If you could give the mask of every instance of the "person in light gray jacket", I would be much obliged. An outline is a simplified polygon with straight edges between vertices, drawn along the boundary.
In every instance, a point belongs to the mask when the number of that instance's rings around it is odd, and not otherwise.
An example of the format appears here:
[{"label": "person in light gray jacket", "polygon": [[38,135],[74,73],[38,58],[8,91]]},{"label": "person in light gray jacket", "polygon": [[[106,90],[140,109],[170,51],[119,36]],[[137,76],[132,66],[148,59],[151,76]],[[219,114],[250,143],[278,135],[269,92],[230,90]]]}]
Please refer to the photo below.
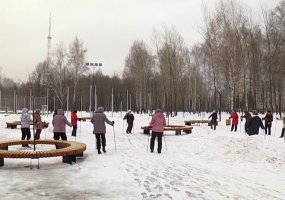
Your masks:
[{"label": "person in light gray jacket", "polygon": [[[31,136],[30,125],[33,121],[32,122],[31,115],[27,112],[30,111],[26,108],[23,108],[22,111],[21,118],[20,116],[21,122],[21,126],[22,138],[20,139],[25,140],[25,139],[30,140]],[[22,147],[30,147],[27,143],[26,145],[22,145]]]},{"label": "person in light gray jacket", "polygon": [[54,133],[54,140],[59,140],[61,138],[63,140],[67,140],[66,131],[66,125],[72,127],[71,123],[68,121],[64,115],[64,111],[63,109],[59,109],[58,108],[57,113],[53,118],[52,123],[54,127],[53,131]]},{"label": "person in light gray jacket", "polygon": [[93,133],[95,134],[96,138],[96,144],[98,152],[98,154],[101,154],[101,144],[103,148],[103,152],[106,153],[106,148],[105,150],[106,143],[106,139],[105,135],[106,133],[106,129],[105,122],[112,126],[114,126],[114,121],[110,121],[106,116],[104,113],[104,109],[103,107],[99,107],[95,112],[91,120],[92,125],[93,123],[94,129]]}]

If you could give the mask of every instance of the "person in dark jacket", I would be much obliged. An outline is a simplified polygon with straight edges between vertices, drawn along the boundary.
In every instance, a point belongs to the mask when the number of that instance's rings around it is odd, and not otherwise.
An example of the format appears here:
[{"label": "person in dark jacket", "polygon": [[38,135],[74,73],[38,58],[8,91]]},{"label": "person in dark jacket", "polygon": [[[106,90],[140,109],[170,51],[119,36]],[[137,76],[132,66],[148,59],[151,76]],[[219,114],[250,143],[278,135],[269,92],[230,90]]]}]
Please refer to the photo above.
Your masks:
[{"label": "person in dark jacket", "polygon": [[251,116],[250,112],[246,111],[245,111],[243,116],[241,116],[241,122],[244,117],[246,121],[244,126],[246,134],[248,131],[248,130],[247,126],[248,122],[251,117]]},{"label": "person in dark jacket", "polygon": [[271,110],[268,110],[264,118],[261,119],[265,120],[265,134],[271,135],[271,130],[273,118],[273,114],[272,114]]},{"label": "person in dark jacket", "polygon": [[211,118],[211,123],[210,121],[211,125],[211,129],[213,129],[214,126],[214,130],[216,130],[217,120],[217,112],[214,110],[211,115],[210,115],[208,119]]},{"label": "person in dark jacket", "polygon": [[40,109],[36,109],[36,110],[33,117],[35,125],[35,127],[34,127],[36,130],[35,136],[35,140],[39,140],[40,139],[40,135],[42,130],[42,122],[40,114]]},{"label": "person in dark jacket", "polygon": [[54,118],[57,114],[57,109],[55,109],[53,115]]},{"label": "person in dark jacket", "polygon": [[126,118],[128,126],[126,132],[127,133],[131,133],[132,131],[133,126],[134,116],[131,111],[132,110],[128,110],[128,111],[124,117],[123,120],[125,120]]},{"label": "person in dark jacket", "polygon": [[57,111],[57,115],[55,115],[52,121],[52,123],[54,127],[53,131],[54,133],[54,140],[59,140],[61,138],[63,140],[67,140],[66,131],[66,125],[72,127],[71,123],[68,121],[64,115],[64,110],[62,109],[58,109]]},{"label": "person in dark jacket", "polygon": [[253,110],[252,113],[253,113],[253,117],[250,118],[247,125],[248,132],[247,133],[249,136],[254,135],[258,135],[260,126],[263,130],[265,128],[260,117],[258,116],[258,112],[255,110]]},{"label": "person in dark jacket", "polygon": [[106,116],[104,113],[104,109],[103,107],[99,107],[95,112],[91,120],[91,122],[93,125],[94,129],[93,133],[95,134],[96,138],[96,144],[98,152],[98,154],[101,154],[101,144],[103,148],[103,152],[106,153],[106,148],[105,150],[106,142],[106,136],[105,138],[106,131],[106,127],[105,122],[112,126],[114,126],[114,121],[110,121]]},{"label": "person in dark jacket", "polygon": [[71,114],[71,123],[73,128],[72,132],[72,136],[75,136],[76,138],[77,128],[77,123],[78,119],[77,114],[77,110],[74,110]]}]

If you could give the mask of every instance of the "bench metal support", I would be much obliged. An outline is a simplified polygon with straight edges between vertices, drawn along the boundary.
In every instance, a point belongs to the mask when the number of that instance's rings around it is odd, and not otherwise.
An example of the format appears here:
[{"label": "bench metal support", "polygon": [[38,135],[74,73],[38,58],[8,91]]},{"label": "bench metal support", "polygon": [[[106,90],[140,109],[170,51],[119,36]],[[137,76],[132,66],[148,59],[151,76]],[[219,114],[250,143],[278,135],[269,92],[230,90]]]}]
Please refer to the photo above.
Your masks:
[{"label": "bench metal support", "polygon": [[[4,158],[0,158],[0,167],[4,166]],[[5,147],[0,147],[1,150],[8,150],[8,146],[3,146]]]},{"label": "bench metal support", "polygon": [[72,164],[73,160],[73,157],[72,159],[73,156],[62,156],[62,162],[65,163]]},{"label": "bench metal support", "polygon": [[0,158],[0,167],[4,166],[4,158]]},{"label": "bench metal support", "polygon": [[181,130],[177,130],[175,131],[176,135],[181,135]]},{"label": "bench metal support", "polygon": [[185,133],[188,134],[192,132],[191,129],[189,130],[184,130]]},{"label": "bench metal support", "polygon": [[[63,156],[62,157],[62,162],[65,163],[72,164],[72,162],[75,162],[76,164],[76,156],[81,157],[83,157],[83,152],[75,155]],[[58,145],[56,145],[56,149],[58,149],[65,148]]]}]

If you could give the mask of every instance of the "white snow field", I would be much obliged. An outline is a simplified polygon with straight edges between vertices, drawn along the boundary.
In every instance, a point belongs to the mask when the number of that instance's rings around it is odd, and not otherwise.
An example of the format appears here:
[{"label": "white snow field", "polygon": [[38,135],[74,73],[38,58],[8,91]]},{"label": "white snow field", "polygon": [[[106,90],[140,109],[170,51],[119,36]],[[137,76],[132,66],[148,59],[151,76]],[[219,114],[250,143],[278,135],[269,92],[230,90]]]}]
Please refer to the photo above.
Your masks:
[{"label": "white snow field", "polygon": [[[244,132],[244,121],[238,127],[238,132],[231,132],[229,127],[225,125],[225,119],[230,116],[224,113],[216,131],[212,131],[210,127],[205,124],[194,126],[192,134],[184,134],[177,136],[172,130],[164,133],[162,154],[152,153],[148,150],[148,142],[149,136],[142,133],[141,126],[148,125],[150,118],[148,114],[140,115],[135,113],[134,129],[132,134],[125,134],[126,122],[121,119],[125,113],[117,113],[105,112],[108,118],[115,121],[115,127],[107,125],[107,153],[98,155],[95,146],[95,139],[92,133],[93,128],[90,121],[78,122],[78,130],[76,140],[80,142],[86,143],[87,147],[83,158],[77,158],[77,162],[71,165],[63,163],[61,157],[39,159],[41,169],[37,169],[37,160],[23,159],[5,159],[5,165],[0,168],[0,200],[44,200],[48,199],[55,200],[71,199],[76,200],[138,200],[142,199],[179,200],[189,199],[214,200],[232,199],[237,200],[285,200],[285,140],[279,138],[282,127],[282,121],[274,119],[272,129],[272,136],[265,136],[260,129],[260,135],[248,137]],[[21,139],[20,126],[16,129],[8,129],[5,122],[19,120],[21,116],[12,114],[7,116],[3,114],[0,117],[0,136],[1,140]],[[169,118],[170,124],[184,125],[184,120],[195,119],[201,119],[202,116],[179,113],[177,117]],[[47,129],[42,130],[41,139],[53,139],[53,128],[50,124]],[[75,140],[71,135],[71,128],[67,127],[68,140]],[[51,122],[52,114],[48,116],[42,116],[43,120]],[[78,112],[78,116],[88,116],[88,113]],[[42,145],[37,145],[37,149],[43,149],[48,147]],[[204,117],[204,120],[211,114],[207,113]],[[116,148],[115,152],[114,133],[115,134]],[[33,169],[29,168],[31,161]],[[70,121],[70,114],[66,113]]]}]

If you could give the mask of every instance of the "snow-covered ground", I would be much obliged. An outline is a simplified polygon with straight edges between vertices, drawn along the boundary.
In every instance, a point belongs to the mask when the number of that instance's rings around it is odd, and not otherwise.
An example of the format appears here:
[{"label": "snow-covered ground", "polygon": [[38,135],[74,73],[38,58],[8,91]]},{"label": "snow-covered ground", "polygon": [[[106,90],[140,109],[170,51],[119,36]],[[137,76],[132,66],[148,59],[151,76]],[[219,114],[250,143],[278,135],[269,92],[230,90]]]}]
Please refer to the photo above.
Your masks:
[{"label": "snow-covered ground", "polygon": [[[0,199],[5,200],[9,199],[26,200],[50,199],[55,200],[69,199],[80,200],[95,200],[100,199],[119,200],[159,199],[164,200],[171,199],[175,200],[194,199],[216,200],[231,199],[240,200],[285,199],[285,145],[284,140],[279,138],[282,127],[282,120],[273,121],[272,136],[264,136],[261,130],[260,135],[248,137],[244,133],[244,121],[238,127],[238,132],[230,132],[230,127],[225,126],[225,120],[229,115],[223,114],[222,119],[216,131],[212,131],[206,124],[194,127],[192,134],[176,136],[174,132],[166,132],[163,141],[162,154],[150,153],[148,149],[148,135],[143,135],[140,127],[149,123],[150,119],[148,115],[135,115],[134,129],[133,134],[125,134],[126,124],[122,119],[121,113],[114,113],[113,118],[111,113],[105,112],[109,119],[115,121],[115,127],[107,125],[107,153],[99,155],[95,149],[95,141],[90,121],[78,123],[78,135],[76,140],[85,143],[87,147],[83,158],[77,158],[77,163],[71,165],[62,163],[61,158],[40,158],[40,170],[36,168],[37,160],[32,160],[33,169],[29,169],[31,159],[5,159],[5,166],[0,168]],[[21,128],[13,129],[6,128],[6,121],[19,120],[20,115],[8,115],[0,114],[0,140],[21,139]],[[170,118],[170,124],[184,125],[184,120],[193,119],[201,119],[200,116],[179,113],[178,117]],[[42,131],[41,139],[53,139],[52,125]],[[71,135],[71,128],[67,127],[68,140],[75,140]],[[42,116],[43,120],[51,122],[52,116]],[[88,116],[88,114],[79,112],[77,116]],[[47,148],[42,145],[38,145],[37,148]],[[114,142],[114,133],[116,142],[116,152]]]}]

